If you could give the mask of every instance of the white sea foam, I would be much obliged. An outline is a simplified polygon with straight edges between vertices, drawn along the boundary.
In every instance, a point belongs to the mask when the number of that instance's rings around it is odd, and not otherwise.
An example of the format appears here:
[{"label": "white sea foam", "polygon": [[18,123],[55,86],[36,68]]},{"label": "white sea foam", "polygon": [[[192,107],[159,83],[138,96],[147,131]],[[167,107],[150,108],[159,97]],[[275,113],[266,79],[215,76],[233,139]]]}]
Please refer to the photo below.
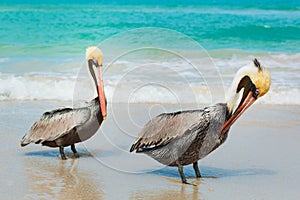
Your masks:
[{"label": "white sea foam", "polygon": [[3,75],[3,73],[0,77],[0,100],[60,100],[71,100],[73,96],[74,79],[70,78],[66,78],[47,76],[48,77],[24,75],[26,76]]},{"label": "white sea foam", "polygon": [[[189,85],[170,83],[158,85],[159,84],[147,84],[130,82],[119,84],[115,82],[107,81],[105,84],[105,91],[108,102],[117,103],[170,103],[174,104],[187,103],[208,104],[215,103],[218,101],[222,102],[222,96],[224,93],[221,88],[209,88],[205,86],[194,84]],[[75,87],[76,79],[72,78],[66,78],[47,76],[49,77],[33,76],[23,76],[1,75],[0,84],[0,100],[71,100],[87,100],[93,96],[81,95],[82,91]],[[300,105],[300,88],[280,87],[282,88],[273,88],[263,97],[257,103],[264,104],[287,104]],[[216,90],[222,95],[216,98],[212,97],[212,89],[216,94]],[[77,92],[77,96],[73,94]]]},{"label": "white sea foam", "polygon": [[259,98],[258,103],[265,104],[271,104],[290,105],[300,105],[300,88],[274,88],[276,89],[271,89],[267,94],[260,99]]},{"label": "white sea foam", "polygon": [[9,58],[0,58],[0,63],[6,62],[9,61]]},{"label": "white sea foam", "polygon": [[[242,66],[249,63],[256,56],[242,53],[236,54],[230,52],[231,56],[214,58],[214,64],[207,58],[197,59],[192,58],[192,65],[181,60],[172,59],[167,61],[151,60],[137,60],[131,61],[119,60],[109,65],[104,66],[104,78],[106,95],[108,102],[117,103],[192,103],[209,104],[224,101],[224,89],[228,88],[236,71]],[[62,72],[29,72],[24,74],[16,75],[13,73],[0,73],[0,100],[89,100],[95,96],[94,85],[91,84],[84,67],[81,74],[76,74],[77,70],[73,69],[68,71],[62,69]],[[271,74],[272,82],[270,91],[257,102],[264,104],[289,104],[300,105],[300,54],[270,54],[264,53],[258,56],[262,64],[268,68]]]}]

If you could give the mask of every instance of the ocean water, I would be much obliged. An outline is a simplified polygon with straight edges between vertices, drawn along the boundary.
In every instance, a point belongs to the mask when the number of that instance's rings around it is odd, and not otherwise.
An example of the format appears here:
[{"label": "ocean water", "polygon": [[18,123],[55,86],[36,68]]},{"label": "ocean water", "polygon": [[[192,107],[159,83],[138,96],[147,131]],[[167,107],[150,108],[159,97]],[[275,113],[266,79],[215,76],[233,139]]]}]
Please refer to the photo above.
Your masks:
[{"label": "ocean water", "polygon": [[268,104],[300,104],[300,1],[244,1],[237,3],[233,1],[222,1],[210,3],[199,1],[170,2],[146,1],[125,1],[117,0],[109,3],[93,1],[43,1],[43,5],[36,1],[14,1],[0,1],[0,101],[23,100],[89,100],[95,94],[86,71],[84,57],[86,47],[93,45],[101,47],[105,57],[103,73],[108,102],[137,103],[141,102],[156,103],[202,103],[207,104],[223,100],[228,86],[238,68],[249,63],[257,57],[263,65],[269,68],[272,79],[271,91],[258,102]]}]

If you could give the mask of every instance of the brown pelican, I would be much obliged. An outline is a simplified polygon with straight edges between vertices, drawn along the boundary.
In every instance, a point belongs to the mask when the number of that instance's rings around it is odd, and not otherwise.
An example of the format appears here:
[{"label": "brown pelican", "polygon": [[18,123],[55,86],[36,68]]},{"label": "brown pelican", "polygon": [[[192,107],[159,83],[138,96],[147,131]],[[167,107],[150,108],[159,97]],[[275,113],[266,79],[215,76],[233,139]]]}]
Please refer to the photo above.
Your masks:
[{"label": "brown pelican", "polygon": [[75,158],[79,157],[74,144],[88,139],[94,135],[100,126],[102,122],[106,117],[106,104],[101,71],[103,54],[99,48],[95,47],[89,47],[86,51],[86,58],[88,69],[97,89],[98,97],[87,103],[85,107],[71,108],[62,108],[53,110],[49,112],[45,112],[32,126],[28,134],[24,135],[21,141],[21,147],[25,146],[31,143],[41,144],[50,147],[59,147],[61,158],[65,161],[64,147],[71,145],[71,150],[73,151]]},{"label": "brown pelican", "polygon": [[201,176],[197,162],[217,148],[226,140],[229,129],[242,113],[254,103],[256,99],[267,93],[270,87],[271,81],[269,73],[267,69],[262,66],[255,58],[251,64],[243,67],[237,72],[230,88],[226,103],[220,103],[197,110],[190,110],[171,113],[164,113],[159,115],[151,120],[144,126],[135,142],[131,147],[130,152],[135,151],[138,153],[142,152],[150,156],[162,164],[170,166],[177,166],[183,183],[187,183],[186,179],[183,172],[183,166],[192,164],[197,178]]}]

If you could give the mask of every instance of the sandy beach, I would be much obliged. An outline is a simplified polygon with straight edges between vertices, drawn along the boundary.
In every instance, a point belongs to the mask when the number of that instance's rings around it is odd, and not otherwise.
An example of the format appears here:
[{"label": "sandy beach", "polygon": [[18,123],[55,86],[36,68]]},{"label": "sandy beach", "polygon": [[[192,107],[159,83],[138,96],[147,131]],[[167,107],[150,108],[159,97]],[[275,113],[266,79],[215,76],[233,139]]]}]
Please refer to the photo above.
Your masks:
[{"label": "sandy beach", "polygon": [[[0,8],[0,70],[0,199],[39,199],[61,199],[65,200],[90,199],[120,200],[127,199],[196,199],[212,200],[227,199],[300,200],[300,162],[299,158],[300,144],[300,1],[251,1],[247,0],[207,1],[116,0],[112,1],[78,0],[47,0],[43,1],[25,0],[1,0]],[[197,180],[192,166],[184,166],[184,172],[189,182],[197,186],[182,184],[177,168],[164,166],[143,154],[129,153],[130,147],[146,122],[160,113],[202,108],[213,102],[223,101],[237,71],[243,66],[250,64],[256,59],[269,70],[272,82],[269,92],[244,113],[232,127],[227,140],[224,144],[198,163],[203,177]],[[58,149],[32,144],[22,148],[19,143],[32,125],[44,112],[66,106],[72,106],[72,101],[82,103],[95,97],[94,85],[88,74],[85,49],[90,46],[98,46],[103,52],[102,68],[105,96],[108,103],[108,117],[102,124],[96,135],[84,142],[76,145],[80,158],[75,159],[70,148],[64,148],[68,160],[61,160]]]},{"label": "sandy beach", "polygon": [[[58,149],[53,149],[33,144],[21,149],[19,142],[23,135],[27,132],[34,121],[45,111],[61,106],[70,104],[70,102],[48,101],[2,101],[0,105],[0,129],[1,133],[0,162],[1,168],[0,175],[1,199],[300,199],[298,187],[300,180],[300,176],[298,172],[300,165],[299,154],[300,106],[293,106],[265,105],[259,104],[255,105],[244,114],[232,128],[228,139],[224,145],[199,162],[200,169],[204,178],[196,180],[192,166],[186,166],[185,171],[188,181],[198,186],[182,185],[176,168],[162,166],[145,155],[127,152],[130,146],[141,127],[147,120],[163,110],[168,111],[176,111],[173,105],[163,106],[157,106],[149,104],[118,104],[110,107],[108,118],[94,137],[87,141],[76,146],[80,154],[80,159],[74,159],[70,149],[65,149],[68,158],[65,162],[60,159]],[[183,105],[184,109],[193,108],[194,105]]]}]

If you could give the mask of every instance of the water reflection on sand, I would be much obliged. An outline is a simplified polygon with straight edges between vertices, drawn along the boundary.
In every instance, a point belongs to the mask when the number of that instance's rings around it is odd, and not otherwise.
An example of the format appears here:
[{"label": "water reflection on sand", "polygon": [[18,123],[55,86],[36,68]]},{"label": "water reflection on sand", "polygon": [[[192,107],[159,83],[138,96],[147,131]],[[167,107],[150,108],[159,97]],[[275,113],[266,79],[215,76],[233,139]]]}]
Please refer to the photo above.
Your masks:
[{"label": "water reflection on sand", "polygon": [[78,159],[69,159],[65,161],[53,159],[39,159],[35,157],[26,159],[24,164],[26,168],[25,173],[27,174],[29,193],[25,195],[26,199],[81,199],[104,199],[104,194],[101,189],[101,185],[92,179],[93,175],[78,169],[78,167],[80,160]]},{"label": "water reflection on sand", "polygon": [[178,184],[178,188],[174,188],[170,189],[167,188],[163,189],[145,190],[138,191],[131,194],[130,199],[146,199],[167,200],[180,200],[184,199],[199,200],[203,199],[200,192],[198,191],[200,182],[201,182],[200,179],[198,179],[192,183],[197,185],[199,186],[186,185],[182,184]]}]

